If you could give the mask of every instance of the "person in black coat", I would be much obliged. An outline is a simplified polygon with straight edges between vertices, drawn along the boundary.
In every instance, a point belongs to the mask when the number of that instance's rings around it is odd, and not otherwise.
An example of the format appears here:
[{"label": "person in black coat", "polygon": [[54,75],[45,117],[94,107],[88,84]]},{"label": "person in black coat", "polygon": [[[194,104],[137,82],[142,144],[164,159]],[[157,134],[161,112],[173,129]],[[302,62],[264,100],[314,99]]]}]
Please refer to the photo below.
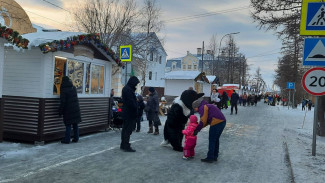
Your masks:
[{"label": "person in black coat", "polygon": [[122,90],[122,102],[123,100],[122,113],[123,125],[121,135],[121,140],[120,149],[125,151],[128,152],[135,152],[135,150],[131,148],[129,141],[130,141],[130,137],[134,128],[136,124],[138,112],[137,113],[138,107],[137,100],[135,95],[136,87],[139,82],[138,78],[134,76],[131,76],[127,83]]},{"label": "person in black coat", "polygon": [[221,97],[221,108],[223,108],[227,109],[228,107],[227,103],[229,99],[228,94],[224,91]]},{"label": "person in black coat", "polygon": [[164,140],[161,144],[162,146],[166,146],[170,143],[175,151],[183,152],[182,141],[183,137],[182,130],[184,129],[189,117],[193,112],[192,103],[196,100],[204,95],[204,93],[200,93],[198,94],[193,90],[185,90],[181,95],[181,97],[177,97],[168,112],[167,117],[164,128]]},{"label": "person in black coat", "polygon": [[239,95],[237,94],[235,90],[233,90],[233,94],[232,92],[230,103],[231,103],[231,116],[233,113],[233,109],[235,106],[235,112],[237,115],[238,107],[237,109],[237,104],[239,99]]},{"label": "person in black coat", "polygon": [[143,97],[140,95],[137,96],[138,112],[137,117],[136,128],[136,132],[140,132],[141,124],[141,119],[143,115],[143,111],[145,107],[144,100],[143,102]]},{"label": "person in black coat", "polygon": [[69,77],[65,76],[62,79],[62,81],[60,89],[60,100],[59,115],[62,116],[63,114],[63,120],[66,127],[65,136],[61,143],[68,144],[69,144],[71,139],[70,135],[71,131],[71,126],[73,127],[74,135],[72,142],[78,142],[79,138],[79,129],[78,125],[81,121],[81,116],[78,97],[76,88],[73,85]]},{"label": "person in black coat", "polygon": [[147,113],[147,119],[149,123],[149,131],[146,133],[153,133],[153,125],[155,128],[154,136],[159,134],[159,130],[158,126],[161,125],[160,122],[158,114],[159,110],[159,102],[158,95],[154,88],[150,86],[149,91],[149,96],[145,110]]}]

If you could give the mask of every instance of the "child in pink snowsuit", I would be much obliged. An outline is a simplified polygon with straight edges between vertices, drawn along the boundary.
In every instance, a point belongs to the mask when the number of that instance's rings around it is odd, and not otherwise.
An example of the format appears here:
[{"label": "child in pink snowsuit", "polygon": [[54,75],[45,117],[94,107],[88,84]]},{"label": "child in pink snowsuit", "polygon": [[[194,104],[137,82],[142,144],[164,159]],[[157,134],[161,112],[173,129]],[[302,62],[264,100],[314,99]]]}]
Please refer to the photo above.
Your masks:
[{"label": "child in pink snowsuit", "polygon": [[193,158],[195,154],[194,148],[195,149],[197,138],[197,136],[194,136],[193,133],[196,128],[198,125],[197,118],[195,115],[191,115],[190,117],[190,121],[186,129],[184,130],[182,130],[182,132],[185,136],[185,144],[183,150],[184,154],[183,159],[186,159]]}]

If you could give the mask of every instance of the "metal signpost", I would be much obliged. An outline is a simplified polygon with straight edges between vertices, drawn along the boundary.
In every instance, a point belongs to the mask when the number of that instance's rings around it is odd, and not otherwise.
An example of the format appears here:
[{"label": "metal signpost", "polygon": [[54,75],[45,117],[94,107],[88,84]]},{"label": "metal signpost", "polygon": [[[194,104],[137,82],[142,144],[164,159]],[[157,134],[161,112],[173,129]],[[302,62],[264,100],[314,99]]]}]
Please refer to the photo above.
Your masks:
[{"label": "metal signpost", "polygon": [[123,45],[125,46],[120,46],[120,58],[122,62],[126,62],[126,67],[125,65],[126,70],[125,77],[125,85],[127,82],[127,63],[130,62],[131,62],[132,58],[132,45]]},{"label": "metal signpost", "polygon": [[312,155],[315,156],[316,152],[316,133],[318,124],[318,96],[320,96],[325,95],[325,68],[321,68],[319,67],[317,68],[313,68],[307,71],[304,75],[302,79],[302,84],[304,89],[310,94],[315,96],[314,118],[313,131],[312,151]]},{"label": "metal signpost", "polygon": [[288,104],[288,108],[289,110],[289,105],[291,102],[291,90],[294,90],[295,88],[295,83],[293,82],[287,82],[287,89],[289,89],[289,95]]},{"label": "metal signpost", "polygon": [[[325,36],[325,4],[324,0],[303,0],[302,3],[300,31],[300,35],[309,36]],[[315,96],[314,118],[313,131],[312,154],[314,157],[316,153],[316,132],[318,124],[318,96],[325,95],[325,68],[312,68],[305,73],[303,77],[302,82],[304,89],[310,94]],[[303,61],[303,66],[325,66],[325,38],[305,38],[304,52]]]}]

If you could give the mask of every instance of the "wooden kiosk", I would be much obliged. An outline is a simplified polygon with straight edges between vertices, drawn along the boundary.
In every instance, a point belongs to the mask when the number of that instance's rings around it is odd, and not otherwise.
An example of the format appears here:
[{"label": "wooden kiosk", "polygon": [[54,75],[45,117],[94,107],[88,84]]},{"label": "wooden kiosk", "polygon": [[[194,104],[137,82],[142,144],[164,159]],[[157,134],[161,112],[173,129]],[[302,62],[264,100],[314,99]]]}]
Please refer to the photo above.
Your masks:
[{"label": "wooden kiosk", "polygon": [[[20,44],[3,35],[0,39],[0,143],[3,139],[34,142],[41,142],[57,140],[64,136],[65,127],[63,123],[63,119],[58,117],[59,96],[61,80],[63,76],[69,76],[77,90],[80,104],[82,121],[80,124],[80,134],[88,133],[106,129],[109,122],[109,98],[111,87],[112,64],[117,64],[121,66],[120,60],[114,57],[114,53],[102,44],[101,44],[97,35],[84,35],[83,33],[75,32],[50,31],[34,25],[32,25],[25,11],[13,0],[0,2],[0,6],[12,10],[7,13],[6,17],[0,16],[0,21],[4,22],[7,28],[23,32],[21,40],[28,40],[28,50],[25,44]],[[25,21],[15,24],[16,19],[10,17],[24,17]],[[8,4],[12,2],[15,6]]]}]

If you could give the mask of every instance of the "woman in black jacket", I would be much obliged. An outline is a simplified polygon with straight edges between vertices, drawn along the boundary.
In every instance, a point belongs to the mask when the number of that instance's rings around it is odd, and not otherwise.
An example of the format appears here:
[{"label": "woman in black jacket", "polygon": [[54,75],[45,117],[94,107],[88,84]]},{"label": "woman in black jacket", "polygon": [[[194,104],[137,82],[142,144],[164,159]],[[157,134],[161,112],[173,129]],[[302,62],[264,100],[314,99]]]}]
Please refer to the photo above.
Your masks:
[{"label": "woman in black jacket", "polygon": [[61,143],[68,144],[70,143],[70,140],[71,126],[73,126],[74,136],[72,142],[78,142],[79,138],[79,129],[78,125],[81,121],[81,117],[79,103],[76,89],[73,85],[69,77],[65,76],[62,79],[62,81],[60,89],[60,100],[59,115],[62,116],[63,114],[63,120],[66,127],[65,135],[64,140],[61,141]]},{"label": "woman in black jacket", "polygon": [[154,88],[150,86],[149,91],[149,97],[147,101],[147,104],[145,109],[147,113],[147,119],[149,122],[149,131],[146,133],[153,133],[153,125],[155,128],[154,136],[159,134],[159,130],[158,126],[161,125],[158,114],[159,110],[159,104],[158,95]]}]

